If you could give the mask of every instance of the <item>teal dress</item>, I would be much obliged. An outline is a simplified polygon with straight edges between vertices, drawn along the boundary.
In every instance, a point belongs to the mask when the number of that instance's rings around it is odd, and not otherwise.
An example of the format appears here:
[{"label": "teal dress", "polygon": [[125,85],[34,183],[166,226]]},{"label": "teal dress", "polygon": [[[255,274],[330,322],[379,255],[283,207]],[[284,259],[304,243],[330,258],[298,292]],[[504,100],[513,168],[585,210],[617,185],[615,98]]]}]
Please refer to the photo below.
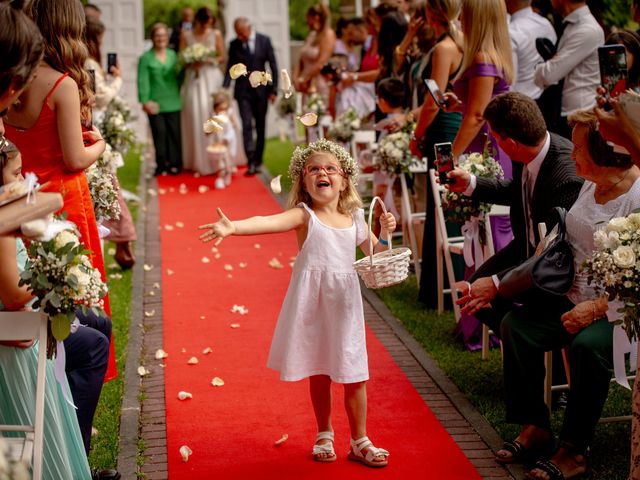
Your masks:
[{"label": "teal dress", "polygon": [[[52,360],[47,360],[45,396],[43,480],[90,480],[91,475],[75,411],[63,398],[61,387],[54,377],[54,366]],[[0,424],[33,424],[33,410],[35,405],[38,346],[37,342],[33,347],[24,349],[0,345]],[[23,271],[27,256],[22,242],[17,240],[18,268]],[[65,376],[64,389],[69,389]],[[0,311],[5,309],[0,301]],[[3,433],[7,436],[20,434]]]}]

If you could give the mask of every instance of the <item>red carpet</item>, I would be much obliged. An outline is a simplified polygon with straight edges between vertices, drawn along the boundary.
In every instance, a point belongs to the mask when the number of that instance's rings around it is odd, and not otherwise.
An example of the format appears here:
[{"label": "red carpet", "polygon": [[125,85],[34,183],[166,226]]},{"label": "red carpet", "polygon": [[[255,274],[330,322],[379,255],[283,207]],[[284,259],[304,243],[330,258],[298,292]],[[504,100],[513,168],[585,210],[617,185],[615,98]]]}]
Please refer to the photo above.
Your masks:
[{"label": "red carpet", "polygon": [[[313,462],[310,453],[316,430],[306,381],[291,383],[279,381],[277,373],[266,368],[270,340],[290,276],[289,258],[298,253],[294,233],[251,237],[229,237],[218,247],[222,258],[214,260],[213,245],[199,243],[197,226],[214,220],[216,206],[220,206],[230,219],[278,212],[279,207],[258,179],[239,176],[227,190],[198,193],[198,185],[213,185],[213,178],[196,178],[185,176],[159,178],[160,220],[163,284],[164,349],[170,354],[165,362],[168,461],[169,479],[271,479],[348,480],[369,479],[472,479],[480,477],[373,334],[368,332],[370,371],[368,432],[375,444],[391,452],[389,468],[375,470],[347,460],[349,430],[342,402],[342,386],[334,386],[334,424],[338,460],[330,465]],[[194,451],[186,464],[178,453],[181,445],[187,445]],[[230,312],[234,303],[249,308],[247,316]],[[285,267],[279,270],[271,268],[268,263],[275,256]],[[193,399],[180,401],[176,395],[182,390],[192,393]],[[213,387],[210,383],[213,377],[223,378],[225,386]],[[286,433],[290,438],[277,448],[273,443]],[[186,363],[193,355],[200,361],[195,366]],[[207,355],[201,353],[209,346],[214,351]],[[186,184],[187,190],[180,193],[180,183]],[[224,265],[232,265],[233,271],[224,270]],[[239,268],[240,262],[246,262],[246,268]],[[201,262],[205,255],[211,262]]]}]

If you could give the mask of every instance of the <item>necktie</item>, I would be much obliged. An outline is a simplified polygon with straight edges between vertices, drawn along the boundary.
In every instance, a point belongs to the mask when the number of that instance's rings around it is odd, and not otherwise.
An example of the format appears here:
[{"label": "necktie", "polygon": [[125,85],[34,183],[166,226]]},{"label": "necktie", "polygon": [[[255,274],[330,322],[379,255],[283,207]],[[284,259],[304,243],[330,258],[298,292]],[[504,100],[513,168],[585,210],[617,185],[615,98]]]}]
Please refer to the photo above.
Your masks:
[{"label": "necktie", "polygon": [[526,166],[523,168],[522,179],[523,203],[523,211],[525,224],[527,243],[527,256],[529,256],[530,245],[536,246],[534,227],[531,216],[531,208],[530,208],[533,186],[531,183],[531,177],[528,169]]}]

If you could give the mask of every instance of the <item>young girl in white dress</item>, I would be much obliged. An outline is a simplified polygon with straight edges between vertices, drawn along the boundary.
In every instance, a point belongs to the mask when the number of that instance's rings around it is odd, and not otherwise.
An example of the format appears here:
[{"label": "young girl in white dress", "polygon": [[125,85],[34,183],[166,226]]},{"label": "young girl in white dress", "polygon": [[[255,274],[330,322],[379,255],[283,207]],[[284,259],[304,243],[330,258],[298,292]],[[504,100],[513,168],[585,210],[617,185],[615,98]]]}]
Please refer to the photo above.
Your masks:
[{"label": "young girl in white dress", "polygon": [[[359,167],[346,150],[337,144],[323,139],[295,150],[288,170],[293,183],[289,198],[289,209],[275,215],[231,221],[218,209],[219,221],[199,227],[207,230],[200,238],[204,241],[217,240],[217,244],[229,235],[252,235],[296,230],[300,252],[295,262],[291,280],[277,323],[268,360],[268,367],[278,370],[283,381],[296,381],[309,377],[311,398],[319,431],[313,449],[313,458],[320,462],[333,462],[337,458],[333,447],[334,435],[331,420],[331,382],[344,383],[345,404],[351,432],[350,450],[348,458],[372,467],[387,466],[389,453],[383,449],[374,447],[366,435],[366,382],[369,378],[363,307],[358,277],[352,265],[355,260],[355,247],[359,245],[364,254],[369,255],[369,234],[373,237],[374,252],[382,251],[386,242],[375,237],[365,223],[361,200],[355,188],[355,178]],[[389,213],[381,217],[382,227],[390,234],[396,227],[395,217]]]}]

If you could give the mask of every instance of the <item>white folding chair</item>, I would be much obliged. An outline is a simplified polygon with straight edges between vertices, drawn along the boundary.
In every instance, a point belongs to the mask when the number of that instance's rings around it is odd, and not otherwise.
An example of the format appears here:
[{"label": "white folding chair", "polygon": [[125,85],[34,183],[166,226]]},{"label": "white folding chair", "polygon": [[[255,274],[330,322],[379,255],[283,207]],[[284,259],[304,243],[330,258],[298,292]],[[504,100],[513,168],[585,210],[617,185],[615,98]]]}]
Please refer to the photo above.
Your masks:
[{"label": "white folding chair", "polygon": [[[446,189],[436,181],[436,173],[434,169],[429,169],[429,177],[434,198],[436,227],[435,232],[437,253],[436,257],[438,300],[438,313],[442,313],[444,309],[444,294],[448,293],[451,295],[456,323],[460,318],[460,309],[457,304],[458,292],[451,286],[457,281],[453,268],[452,254],[463,255],[464,237],[460,236],[448,237],[444,212],[442,206],[442,196]],[[494,248],[490,222],[490,217],[494,215],[508,215],[509,211],[508,207],[494,206],[484,222],[486,242],[483,248],[485,260],[494,254]],[[488,359],[490,329],[483,323],[482,332],[482,359]],[[444,277],[443,262],[446,267],[450,288],[444,289]]]},{"label": "white folding chair", "polygon": [[357,188],[359,193],[365,202],[365,207],[373,196],[373,173],[364,173],[359,159],[362,152],[367,151],[373,153],[377,147],[376,140],[376,132],[373,130],[359,130],[354,132],[353,138],[350,143],[352,156],[358,163],[360,170],[358,176],[358,184]]},{"label": "white folding chair", "polygon": [[329,115],[324,115],[319,118],[317,126],[318,134],[318,139],[323,139],[327,137],[327,133],[330,127],[333,122],[333,118]]},{"label": "white folding chair", "polygon": [[[409,247],[412,251],[416,280],[419,287],[421,271],[421,252],[418,248],[418,244],[416,234],[416,228],[424,224],[426,217],[426,212],[413,212],[411,197],[404,174],[400,175],[401,181],[402,196],[401,201],[402,229],[404,241],[406,245],[408,238]],[[414,174],[427,174],[427,159],[423,158],[418,165],[410,166],[410,172]]]},{"label": "white folding chair", "polygon": [[32,464],[33,480],[40,480],[42,475],[44,412],[47,339],[47,316],[38,312],[0,312],[0,341],[38,340],[39,349],[38,356],[36,384],[36,399],[33,425],[0,425],[0,432],[25,432],[25,437],[7,437],[3,439],[9,444],[11,458],[22,462],[27,466]]}]

